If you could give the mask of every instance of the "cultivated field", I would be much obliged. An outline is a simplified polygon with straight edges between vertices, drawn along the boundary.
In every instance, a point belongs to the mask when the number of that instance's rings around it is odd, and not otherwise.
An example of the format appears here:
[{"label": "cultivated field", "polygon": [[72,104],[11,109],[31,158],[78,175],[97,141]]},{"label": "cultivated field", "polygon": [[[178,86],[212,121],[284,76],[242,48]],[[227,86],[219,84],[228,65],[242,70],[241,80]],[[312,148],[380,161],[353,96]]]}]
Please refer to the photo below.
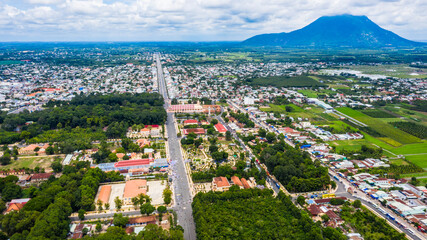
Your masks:
[{"label": "cultivated field", "polygon": [[378,119],[368,116],[364,114],[359,111],[346,107],[344,107],[335,109],[353,118],[366,124],[374,130],[383,135],[387,137],[380,139],[393,146],[396,146],[395,142],[402,144],[408,144],[420,142],[422,140],[418,138],[400,130]]}]

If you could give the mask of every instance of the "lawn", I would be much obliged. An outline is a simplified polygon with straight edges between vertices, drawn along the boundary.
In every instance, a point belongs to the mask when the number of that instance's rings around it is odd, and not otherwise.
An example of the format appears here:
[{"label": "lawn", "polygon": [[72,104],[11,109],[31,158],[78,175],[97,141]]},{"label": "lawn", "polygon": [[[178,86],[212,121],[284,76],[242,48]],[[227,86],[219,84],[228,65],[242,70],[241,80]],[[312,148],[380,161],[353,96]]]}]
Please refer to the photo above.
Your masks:
[{"label": "lawn", "polygon": [[427,170],[427,152],[426,154],[416,155],[405,156],[406,159],[417,165],[425,170]]},{"label": "lawn", "polygon": [[407,161],[404,160],[399,158],[400,159],[390,159],[390,163],[396,165],[409,165]]},{"label": "lawn", "polygon": [[309,98],[317,98],[318,94],[318,93],[312,90],[298,90],[298,92],[304,95]]},{"label": "lawn", "polygon": [[398,114],[409,119],[417,122],[421,122],[426,125],[427,125],[427,114],[422,112],[419,112],[411,110],[401,107],[401,105],[388,105],[384,107],[385,110],[390,111],[394,113]]},{"label": "lawn", "polygon": [[[269,103],[269,107],[261,108],[260,109],[261,111],[268,112],[277,112],[285,114],[288,114],[294,112],[300,112],[304,111],[302,108],[293,104],[280,105],[270,104]],[[286,112],[285,107],[288,106],[292,107],[292,112]]]},{"label": "lawn", "polygon": [[[427,141],[422,141],[424,142],[411,144],[404,145],[400,147],[392,149],[393,152],[397,154],[403,154],[401,155],[412,154],[427,153]],[[426,160],[427,162],[427,157]]]},{"label": "lawn", "polygon": [[427,177],[427,172],[419,172],[421,173],[416,173],[402,174],[401,177],[403,178],[420,177]]},{"label": "lawn", "polygon": [[378,74],[383,75],[400,78],[427,78],[427,75],[423,74],[415,75],[410,75],[413,73],[420,70],[420,69],[409,67],[409,65],[405,64],[392,64],[394,65],[389,65],[371,66],[365,65],[351,66],[348,68],[355,70],[363,72],[361,73],[370,74]]},{"label": "lawn", "polygon": [[348,128],[354,131],[357,131],[357,129],[351,126],[346,123],[341,121],[335,120],[336,121],[331,121],[326,124],[324,124],[324,126],[326,125],[330,127],[332,127],[337,130],[343,132],[347,130],[345,129],[349,129]]},{"label": "lawn", "polygon": [[[344,107],[335,109],[366,124],[374,130],[379,133],[393,140],[402,144],[408,144],[420,142],[422,140],[418,138],[396,128],[378,119],[370,117],[364,114],[359,111],[346,107]],[[391,141],[385,141],[392,145],[397,146]]]},{"label": "lawn", "polygon": [[252,86],[272,86],[280,88],[281,87],[322,87],[326,86],[326,85],[317,81],[313,78],[308,76],[304,76],[302,75],[300,76],[291,77],[287,76],[275,76],[263,77],[251,79],[248,80],[248,84]]},{"label": "lawn", "polygon": [[365,139],[357,139],[355,140],[339,140],[330,142],[331,145],[336,147],[337,152],[341,151],[342,150],[352,150],[350,151],[356,150],[360,150],[362,146],[363,145],[377,147],[374,145],[369,141]]},{"label": "lawn", "polygon": [[10,169],[29,168],[34,169],[35,167],[46,168],[50,167],[51,163],[52,163],[54,158],[51,156],[39,156],[41,157],[35,156],[31,156],[33,157],[21,157],[16,160],[17,161],[12,160],[12,163],[8,165],[4,166],[0,166],[0,169],[4,170],[5,169]]}]

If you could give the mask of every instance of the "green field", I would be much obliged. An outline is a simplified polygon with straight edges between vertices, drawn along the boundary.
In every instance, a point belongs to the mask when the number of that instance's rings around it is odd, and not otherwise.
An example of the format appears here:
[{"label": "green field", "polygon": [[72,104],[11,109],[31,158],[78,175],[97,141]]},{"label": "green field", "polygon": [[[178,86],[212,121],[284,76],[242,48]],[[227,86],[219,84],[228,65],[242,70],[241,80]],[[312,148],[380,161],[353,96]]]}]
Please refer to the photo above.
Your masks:
[{"label": "green field", "polygon": [[[330,115],[326,113],[324,113],[324,109],[318,107],[310,106],[304,109],[294,104],[281,105],[269,104],[269,107],[260,107],[260,110],[266,112],[277,112],[283,114],[285,114],[290,117],[297,118],[309,119],[311,121],[319,123],[325,124],[332,120],[336,120],[335,118]],[[290,112],[286,112],[285,107],[287,106],[291,106],[293,110]]]},{"label": "green field", "polygon": [[404,145],[400,147],[392,149],[393,152],[397,154],[403,154],[401,155],[412,154],[427,153],[427,141],[422,141],[424,142],[411,144]]},{"label": "green field", "polygon": [[394,118],[397,117],[387,112],[381,110],[375,109],[370,109],[368,110],[362,110],[361,112],[364,114],[374,118]]},{"label": "green field", "polygon": [[272,86],[280,88],[281,87],[322,87],[326,86],[326,85],[317,81],[313,78],[308,76],[297,76],[293,77],[283,76],[268,76],[270,77],[265,77],[250,79],[247,80],[248,84],[254,86]]},{"label": "green field", "polygon": [[383,106],[384,110],[390,111],[406,118],[413,121],[418,122],[427,126],[427,113],[419,112],[401,107],[401,105],[396,105],[386,105],[388,106],[384,107]]},{"label": "green field", "polygon": [[427,172],[419,172],[421,173],[416,173],[402,174],[401,177],[403,178],[420,177],[427,177]]},{"label": "green field", "polygon": [[411,155],[405,156],[406,159],[412,162],[425,170],[427,170],[427,153],[419,155]]},{"label": "green field", "polygon": [[362,65],[352,66],[348,68],[359,71],[366,74],[377,74],[400,78],[427,78],[427,74],[425,74],[425,72],[418,75],[410,75],[421,69],[409,67],[409,65],[405,64],[394,64],[392,65],[382,65],[374,66]]},{"label": "green field", "polygon": [[365,139],[358,139],[354,140],[339,140],[331,142],[330,143],[331,146],[335,146],[338,153],[339,152],[343,150],[349,150],[351,151],[356,150],[360,150],[362,146],[363,145],[372,146],[376,146],[369,141]]},{"label": "green field", "polygon": [[[344,107],[335,109],[357,120],[366,124],[374,130],[379,133],[401,144],[408,144],[420,142],[422,141],[418,138],[398,129],[378,119],[370,117],[364,114],[359,111],[346,107]],[[385,141],[389,143],[391,142]]]},{"label": "green field", "polygon": [[[260,110],[266,112],[277,112],[285,114],[287,113],[288,114],[294,112],[303,112],[304,110],[300,107],[293,104],[280,105],[270,104],[269,103],[269,107],[264,107],[266,108],[261,107]],[[285,108],[287,107],[285,106],[289,106],[293,108],[292,112],[286,112]]]},{"label": "green field", "polygon": [[298,92],[309,98],[317,98],[318,94],[316,91],[310,90],[298,90]]},{"label": "green field", "polygon": [[51,156],[44,156],[36,157],[38,156],[34,156],[32,157],[21,157],[16,160],[17,161],[12,160],[12,163],[8,165],[4,166],[0,166],[0,169],[4,170],[5,169],[12,169],[29,168],[34,169],[35,167],[46,168],[50,167],[50,165],[53,161],[53,157]]}]

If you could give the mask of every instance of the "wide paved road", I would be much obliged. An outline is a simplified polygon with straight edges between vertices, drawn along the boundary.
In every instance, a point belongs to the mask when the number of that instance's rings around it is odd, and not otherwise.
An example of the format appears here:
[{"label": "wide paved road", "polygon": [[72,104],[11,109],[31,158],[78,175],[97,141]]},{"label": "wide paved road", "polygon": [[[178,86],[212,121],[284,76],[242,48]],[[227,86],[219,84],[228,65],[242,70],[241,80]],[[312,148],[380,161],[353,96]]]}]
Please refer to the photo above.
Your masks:
[{"label": "wide paved road", "polygon": [[[188,240],[192,240],[196,239],[195,225],[193,220],[191,203],[192,199],[190,187],[182,157],[181,149],[175,126],[173,113],[168,113],[166,125],[168,136],[168,143],[169,157],[171,161],[173,185],[175,196],[175,204],[174,209],[177,213],[178,217],[178,224],[184,228],[184,238]],[[165,109],[169,108],[169,101],[161,64],[159,54],[155,54],[157,69],[157,75],[159,83],[159,93],[165,98]]]}]

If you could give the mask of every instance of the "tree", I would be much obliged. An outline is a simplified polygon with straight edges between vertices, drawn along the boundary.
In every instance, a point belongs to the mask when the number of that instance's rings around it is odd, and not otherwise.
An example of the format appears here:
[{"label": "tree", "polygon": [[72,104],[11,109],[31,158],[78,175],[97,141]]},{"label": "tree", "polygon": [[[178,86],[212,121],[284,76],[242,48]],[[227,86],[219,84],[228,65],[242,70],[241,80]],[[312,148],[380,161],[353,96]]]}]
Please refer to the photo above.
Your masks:
[{"label": "tree", "polygon": [[116,214],[118,213],[114,214],[113,220],[113,224],[116,226],[124,228],[129,221],[129,218],[128,217],[124,217],[123,214]]},{"label": "tree", "polygon": [[121,210],[123,203],[123,201],[117,196],[114,201],[115,202],[116,210],[119,211]]},{"label": "tree", "polygon": [[212,119],[211,122],[211,124],[215,125],[218,124],[218,120],[216,119]]},{"label": "tree", "polygon": [[138,197],[134,197],[131,199],[133,206],[134,204],[134,208],[137,209],[138,205],[140,205],[140,199]]},{"label": "tree", "polygon": [[299,197],[298,195],[297,201],[299,205],[304,206],[305,204],[305,197],[301,195]]},{"label": "tree", "polygon": [[160,206],[157,208],[157,212],[159,213],[159,221],[162,221],[163,214],[167,212],[167,208],[164,206]]},{"label": "tree", "polygon": [[9,153],[5,153],[4,155],[0,157],[0,161],[1,165],[6,165],[10,164],[11,160],[10,154]]},{"label": "tree", "polygon": [[322,221],[325,222],[329,221],[329,219],[330,219],[328,215],[325,214],[321,216]]},{"label": "tree", "polygon": [[228,131],[226,133],[226,139],[227,141],[231,141],[232,137],[231,133],[232,132]]},{"label": "tree", "polygon": [[290,106],[286,106],[285,109],[286,112],[292,112],[293,110],[294,109]]},{"label": "tree", "polygon": [[274,133],[270,132],[266,134],[266,138],[269,144],[270,143],[274,143],[272,142],[276,141],[276,135]]},{"label": "tree", "polygon": [[101,211],[103,210],[103,203],[99,198],[97,201],[98,210]]},{"label": "tree", "polygon": [[5,186],[2,191],[2,199],[5,201],[9,201],[16,198],[20,198],[22,194],[22,190],[21,187],[12,182],[8,182],[10,183],[6,183]]},{"label": "tree", "polygon": [[409,182],[410,184],[415,186],[419,185],[420,181],[419,180],[418,181],[416,177],[412,177],[410,181]]},{"label": "tree", "polygon": [[258,133],[259,136],[264,138],[264,136],[265,138],[267,133],[265,129],[261,128],[259,128]]},{"label": "tree", "polygon": [[362,206],[361,201],[357,199],[357,201],[356,199],[353,203],[353,206],[356,208],[360,208]]},{"label": "tree", "polygon": [[96,231],[99,232],[102,230],[102,227],[100,223],[98,222],[96,225]]},{"label": "tree", "polygon": [[108,202],[104,204],[104,209],[109,210],[110,208],[110,204]]},{"label": "tree", "polygon": [[2,211],[6,210],[6,202],[4,202],[1,198],[0,200],[0,212],[4,212]]},{"label": "tree", "polygon": [[50,155],[54,154],[54,149],[50,144],[46,149],[45,151],[47,155]]},{"label": "tree", "polygon": [[86,211],[84,209],[80,209],[78,212],[78,215],[79,219],[83,221],[85,218]]},{"label": "tree", "polygon": [[167,232],[168,231],[163,230],[162,227],[158,226],[155,224],[148,224],[144,229],[144,231],[141,231],[138,235],[141,239],[148,240],[167,239],[169,239]]},{"label": "tree", "polygon": [[108,156],[109,161],[112,162],[116,162],[118,159],[117,155],[114,153],[110,153]]},{"label": "tree", "polygon": [[340,198],[333,198],[330,200],[330,204],[333,205],[340,205],[344,204],[345,200]]},{"label": "tree", "polygon": [[163,199],[165,204],[168,205],[171,203],[172,199],[172,191],[168,188],[170,187],[168,187],[164,189],[163,194]]},{"label": "tree", "polygon": [[63,167],[60,161],[54,161],[51,165],[51,167],[55,173],[58,173],[62,171]]},{"label": "tree", "polygon": [[141,205],[140,210],[141,214],[146,214],[148,216],[153,212],[156,210],[154,206],[150,205],[152,204],[148,202],[146,203]]},{"label": "tree", "polygon": [[89,230],[88,228],[83,228],[82,230],[83,236],[87,235],[87,234]]}]

